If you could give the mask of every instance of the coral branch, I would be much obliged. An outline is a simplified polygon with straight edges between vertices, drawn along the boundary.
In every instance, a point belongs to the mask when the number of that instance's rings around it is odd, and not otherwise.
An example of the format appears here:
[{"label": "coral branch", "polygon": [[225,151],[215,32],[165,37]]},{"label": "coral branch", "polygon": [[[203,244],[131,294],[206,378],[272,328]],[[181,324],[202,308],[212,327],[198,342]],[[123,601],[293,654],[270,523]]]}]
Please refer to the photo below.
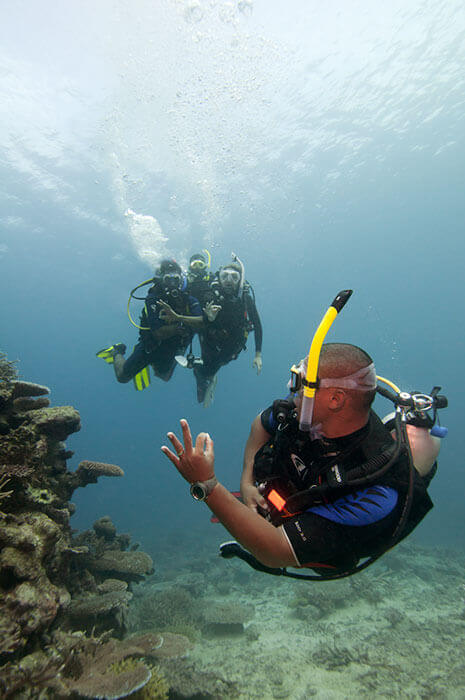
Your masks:
[{"label": "coral branch", "polygon": [[15,399],[19,397],[33,397],[42,396],[46,395],[50,393],[50,389],[48,387],[31,382],[21,381],[13,381],[13,391],[12,398]]},{"label": "coral branch", "polygon": [[[1,478],[0,476],[0,501],[5,500],[10,497],[13,493],[13,490],[5,491],[4,488],[11,480],[10,478],[6,476],[2,476]],[[0,517],[6,517],[4,513],[0,510]]]},{"label": "coral branch", "polygon": [[99,477],[103,476],[116,477],[124,476],[124,471],[117,465],[99,462],[85,460],[80,462],[76,471],[76,475],[78,478],[82,487],[90,483],[96,483]]}]

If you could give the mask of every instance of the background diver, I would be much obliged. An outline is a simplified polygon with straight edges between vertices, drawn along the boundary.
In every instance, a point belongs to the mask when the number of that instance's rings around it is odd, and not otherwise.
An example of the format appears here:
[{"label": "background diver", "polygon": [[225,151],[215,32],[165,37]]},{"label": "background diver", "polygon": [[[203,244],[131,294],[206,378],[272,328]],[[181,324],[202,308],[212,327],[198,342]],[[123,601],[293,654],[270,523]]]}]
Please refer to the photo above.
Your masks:
[{"label": "background diver", "polygon": [[187,273],[187,291],[198,300],[202,308],[211,300],[210,293],[210,285],[214,277],[210,269],[211,265],[211,257],[208,250],[204,249],[202,252],[193,254],[190,258]]},{"label": "background diver", "polygon": [[[372,360],[366,352],[352,345],[330,344],[321,347],[324,335],[316,333],[307,361],[292,367],[292,393],[289,401],[278,401],[254,420],[246,447],[241,488],[244,504],[217,481],[214,469],[213,441],[207,433],[201,433],[193,444],[187,421],[181,420],[184,444],[172,433],[167,433],[175,452],[165,446],[161,449],[191,486],[191,494],[197,500],[203,500],[238,542],[222,545],[221,553],[224,557],[239,556],[257,569],[272,574],[321,580],[343,577],[362,569],[410,533],[433,506],[426,489],[435,471],[438,441],[430,432],[435,422],[437,409],[448,405],[445,397],[438,396],[436,386],[430,396],[407,394],[388,382],[394,389],[396,439],[371,409],[377,386],[377,378]],[[318,575],[304,575],[285,571],[288,566],[313,568]],[[433,420],[426,412],[434,407]],[[368,557],[362,565],[357,562]],[[317,351],[311,354],[316,342]]]},{"label": "background diver", "polygon": [[[170,379],[176,366],[175,356],[185,352],[193,337],[195,329],[201,328],[203,321],[202,311],[197,299],[188,293],[180,266],[174,260],[166,259],[161,262],[153,279],[139,285],[136,289],[148,283],[153,283],[148,292],[140,319],[139,330],[139,340],[129,358],[125,360],[126,345],[118,343],[98,352],[96,356],[112,364],[119,383],[126,383],[133,379],[137,389],[144,389],[150,382],[148,366],[151,365],[155,375],[166,382]],[[138,298],[133,296],[133,290],[130,298]]]},{"label": "background diver", "polygon": [[244,268],[237,256],[233,255],[233,261],[222,267],[207,284],[203,283],[202,293],[202,305],[207,302],[210,313],[206,315],[205,322],[198,330],[201,349],[201,362],[194,363],[193,367],[197,385],[197,396],[198,402],[208,406],[212,401],[217,379],[217,373],[220,368],[236,358],[246,347],[248,334],[253,330],[255,339],[255,352],[253,366],[259,374],[262,368],[262,326],[255,302],[255,297],[252,286],[245,280]]}]

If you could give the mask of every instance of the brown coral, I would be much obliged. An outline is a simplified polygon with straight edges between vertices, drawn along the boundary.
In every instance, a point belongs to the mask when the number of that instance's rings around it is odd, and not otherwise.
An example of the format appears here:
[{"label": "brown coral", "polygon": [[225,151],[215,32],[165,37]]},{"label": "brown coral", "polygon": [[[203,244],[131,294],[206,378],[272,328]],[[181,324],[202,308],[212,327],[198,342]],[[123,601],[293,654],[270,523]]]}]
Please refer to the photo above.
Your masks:
[{"label": "brown coral", "polygon": [[119,590],[118,591],[90,593],[77,598],[73,599],[67,611],[71,625],[80,629],[85,630],[89,632],[95,629],[98,632],[103,631],[108,629],[119,630],[120,634],[125,631],[128,611],[128,605],[133,596],[132,592]]},{"label": "brown coral", "polygon": [[0,383],[6,384],[10,384],[17,376],[17,370],[15,366],[15,361],[8,360],[6,354],[0,351]]},{"label": "brown coral", "polygon": [[24,465],[16,464],[2,464],[0,467],[0,475],[5,476],[21,480],[25,479],[31,475],[33,471],[32,467]]},{"label": "brown coral", "polygon": [[[52,583],[49,577],[61,566],[65,569],[64,546],[60,527],[43,513],[29,513],[23,516],[7,515],[0,532],[0,566],[2,586],[2,596],[0,596],[0,639],[14,639],[13,649],[7,640],[5,646],[1,646],[0,653],[8,653],[26,645],[29,636],[48,627],[54,620],[58,612],[68,604],[70,596],[66,589]],[[53,555],[54,563],[52,568],[49,561]],[[48,570],[44,567],[47,561]]]},{"label": "brown coral", "polygon": [[217,634],[240,633],[244,630],[244,623],[251,619],[254,614],[254,610],[252,606],[235,603],[225,602],[213,602],[206,607],[204,614],[204,619],[209,630]]},{"label": "brown coral", "polygon": [[76,471],[76,475],[78,478],[81,485],[84,486],[90,483],[96,483],[99,477],[103,476],[116,477],[124,476],[124,471],[117,465],[99,462],[85,460],[80,462]]},{"label": "brown coral", "polygon": [[[6,487],[10,482],[10,478],[4,475],[0,477],[0,502],[9,498],[12,494],[14,490],[7,490]],[[5,517],[5,515],[0,509],[0,516]]]},{"label": "brown coral", "polygon": [[135,664],[133,668],[119,671],[113,667],[105,668],[97,667],[94,663],[90,667],[88,673],[84,673],[83,676],[73,683],[72,688],[74,691],[78,692],[81,697],[93,700],[97,698],[102,698],[115,700],[120,698],[124,698],[142,688],[148,683],[151,678],[152,674],[151,670],[144,664],[140,662]]},{"label": "brown coral", "polygon": [[57,441],[61,441],[67,438],[71,434],[80,430],[81,428],[79,412],[71,406],[61,406],[59,407],[53,407],[38,409],[28,414],[31,426],[47,436],[52,438]]},{"label": "brown coral", "polygon": [[147,654],[159,659],[166,658],[175,658],[185,656],[191,647],[191,643],[187,637],[183,635],[168,632],[164,632],[160,639],[160,643],[149,652]]},{"label": "brown coral", "polygon": [[111,541],[115,538],[117,530],[110,517],[108,516],[104,516],[99,519],[93,524],[93,528],[95,532],[98,537],[103,537],[106,541]]},{"label": "brown coral", "polygon": [[153,573],[153,562],[150,556],[144,552],[132,551],[127,552],[116,550],[106,550],[101,557],[92,559],[87,562],[88,568],[96,572],[103,572],[107,574],[116,574],[118,578],[128,581],[138,581],[145,576]]},{"label": "brown coral", "polygon": [[29,636],[44,629],[53,622],[59,609],[66,601],[66,595],[54,586],[45,578],[32,582],[25,580],[4,596],[1,608],[0,645],[0,654],[8,654],[24,647]]},{"label": "brown coral", "polygon": [[98,585],[98,590],[102,593],[106,593],[120,591],[125,591],[128,587],[128,583],[119,579],[109,578],[104,580],[101,584]]},{"label": "brown coral", "polygon": [[96,617],[103,614],[126,607],[129,602],[132,598],[132,593],[120,590],[91,595],[88,595],[72,601],[68,609],[68,613],[71,617],[78,618]]},{"label": "brown coral", "polygon": [[28,397],[20,397],[13,400],[13,407],[15,411],[21,412],[25,412],[42,408],[49,407],[50,403],[49,399],[45,397],[41,397],[36,399]]},{"label": "brown coral", "polygon": [[[140,664],[126,676],[108,667],[129,656],[142,656],[155,646],[163,647],[164,641],[158,637],[141,646],[132,641],[121,650],[109,646],[101,653],[108,656],[104,662],[96,647],[104,644],[102,638],[89,641],[84,632],[72,632],[77,628],[108,630],[117,636],[124,634],[128,603],[132,596],[127,582],[140,580],[152,570],[152,559],[141,552],[125,552],[130,545],[130,535],[117,535],[115,526],[107,516],[99,519],[90,534],[81,541],[78,536],[73,539],[68,517],[75,507],[68,501],[76,487],[97,481],[98,476],[122,476],[124,471],[115,465],[85,461],[76,472],[67,470],[66,460],[72,455],[63,441],[70,434],[80,429],[80,415],[72,406],[49,407],[48,388],[33,383],[13,381],[14,373],[8,364],[4,369],[8,376],[0,377],[0,501],[2,513],[0,533],[0,697],[40,697],[45,689],[47,697],[75,697],[80,680],[83,694],[90,686],[89,697],[104,696],[116,676],[115,697],[131,692],[150,677],[150,672]],[[56,638],[60,631],[69,640],[62,645]],[[86,668],[80,666],[79,656]]]},{"label": "brown coral", "polygon": [[50,389],[48,387],[31,382],[17,380],[12,382],[12,398],[14,399],[20,397],[35,397],[42,396],[46,395],[50,393]]},{"label": "brown coral", "polygon": [[99,640],[90,639],[84,641],[82,651],[76,655],[73,661],[73,674],[70,678],[64,675],[63,680],[68,691],[73,691],[86,698],[122,698],[144,686],[151,679],[151,670],[141,662],[134,664],[131,670],[123,670],[119,672],[115,666],[128,657],[140,657],[145,655],[143,650],[130,640],[120,642],[112,639],[102,644]]}]

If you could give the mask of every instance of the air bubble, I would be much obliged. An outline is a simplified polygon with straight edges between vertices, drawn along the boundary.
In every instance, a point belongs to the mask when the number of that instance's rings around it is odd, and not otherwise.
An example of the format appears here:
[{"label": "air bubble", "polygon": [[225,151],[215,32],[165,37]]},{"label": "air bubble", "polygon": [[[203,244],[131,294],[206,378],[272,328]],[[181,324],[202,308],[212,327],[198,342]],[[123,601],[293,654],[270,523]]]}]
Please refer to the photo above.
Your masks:
[{"label": "air bubble", "polygon": [[186,21],[193,24],[201,21],[204,15],[204,12],[199,1],[197,0],[193,0],[187,4],[184,13],[184,17]]},{"label": "air bubble", "polygon": [[253,9],[253,4],[252,0],[239,0],[237,5],[238,9],[243,15],[248,17],[251,16]]}]

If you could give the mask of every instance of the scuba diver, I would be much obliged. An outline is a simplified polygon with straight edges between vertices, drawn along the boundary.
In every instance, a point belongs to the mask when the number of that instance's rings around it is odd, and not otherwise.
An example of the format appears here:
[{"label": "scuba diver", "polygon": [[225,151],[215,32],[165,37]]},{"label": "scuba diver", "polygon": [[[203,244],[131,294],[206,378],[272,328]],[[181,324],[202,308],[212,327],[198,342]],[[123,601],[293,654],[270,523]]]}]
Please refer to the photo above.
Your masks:
[{"label": "scuba diver", "polygon": [[219,269],[202,296],[202,301],[206,301],[204,325],[199,331],[199,337],[201,348],[201,362],[192,362],[197,384],[197,401],[207,407],[212,401],[217,379],[217,373],[220,368],[238,357],[241,351],[245,350],[249,332],[253,329],[255,338],[255,353],[253,365],[259,375],[262,368],[262,326],[255,302],[255,296],[251,285],[245,280],[244,267],[240,260],[233,253],[233,261]]},{"label": "scuba diver", "polygon": [[[125,360],[126,345],[118,343],[98,352],[96,356],[113,365],[117,382],[126,383],[133,379],[136,389],[141,390],[147,387],[150,383],[149,365],[151,365],[155,375],[166,382],[170,379],[176,366],[175,356],[185,352],[192,340],[195,331],[203,325],[202,311],[197,299],[188,293],[185,288],[186,284],[180,266],[174,260],[165,259],[160,264],[154,277],[140,284],[131,292],[128,303],[128,314],[131,321],[139,330],[139,340],[129,358]],[[133,295],[136,290],[147,284],[152,284],[148,292],[140,319],[140,325],[134,322],[129,313],[129,303],[132,298],[143,299]]]},{"label": "scuba diver", "polygon": [[196,253],[191,256],[189,261],[189,265],[187,273],[187,291],[198,300],[202,307],[211,300],[210,290],[210,286],[213,276],[210,271],[211,261],[209,250],[205,249],[200,253]]},{"label": "scuba diver", "polygon": [[[404,392],[387,379],[377,377],[372,359],[365,351],[353,345],[323,342],[331,324],[352,293],[345,289],[335,299],[323,318],[312,342],[308,358],[291,368],[290,396],[276,401],[253,421],[245,452],[241,488],[243,503],[218,482],[215,475],[213,441],[207,433],[200,433],[194,445],[187,420],[181,421],[184,445],[173,433],[167,433],[175,452],[164,445],[161,449],[191,486],[191,494],[195,500],[204,501],[237,541],[222,544],[220,554],[225,558],[237,556],[259,571],[271,574],[318,581],[342,578],[364,569],[410,533],[433,507],[427,488],[435,472],[440,438],[447,430],[436,424],[437,409],[447,407],[447,398],[438,394],[440,387],[434,387],[430,395]],[[394,421],[385,425],[370,408],[377,391],[395,404]],[[291,573],[286,567],[311,568],[316,574]],[[377,385],[377,381],[387,384],[393,392]]]}]

